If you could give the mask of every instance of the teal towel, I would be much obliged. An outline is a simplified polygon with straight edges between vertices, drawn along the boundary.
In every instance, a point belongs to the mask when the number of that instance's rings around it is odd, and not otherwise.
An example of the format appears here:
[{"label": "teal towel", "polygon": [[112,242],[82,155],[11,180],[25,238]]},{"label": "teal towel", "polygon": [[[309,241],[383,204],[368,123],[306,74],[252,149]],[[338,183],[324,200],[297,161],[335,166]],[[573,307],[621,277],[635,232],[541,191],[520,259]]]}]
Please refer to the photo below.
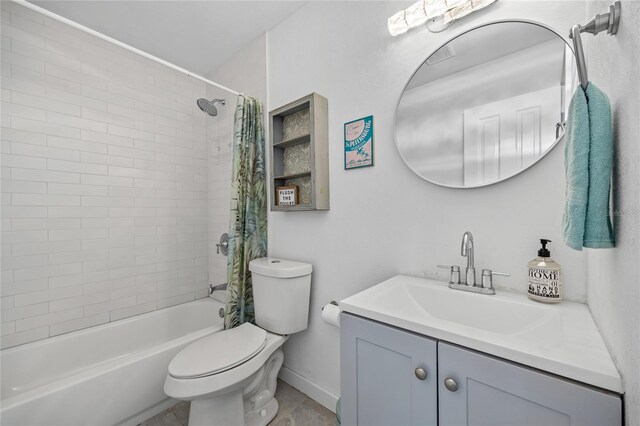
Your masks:
[{"label": "teal towel", "polygon": [[611,121],[611,109],[608,97],[592,83],[588,83],[586,91],[589,117],[590,146],[589,153],[589,188],[583,246],[589,248],[609,248],[615,246],[615,238],[609,212],[611,179],[613,155],[613,147]]},{"label": "teal towel", "polygon": [[565,159],[566,193],[565,208],[563,220],[563,234],[565,243],[570,247],[577,250],[582,250],[584,238],[584,230],[586,218],[588,187],[589,137],[589,123],[587,99],[582,88],[578,87],[573,96],[569,106],[567,123],[564,137],[565,143]]},{"label": "teal towel", "polygon": [[607,96],[589,81],[586,92],[579,86],[570,103],[565,138],[565,159],[566,193],[565,210],[563,220],[563,232],[565,244],[574,249],[580,250],[584,247],[597,248],[614,247],[614,236],[609,214],[609,197],[612,162],[612,142],[610,105]]}]

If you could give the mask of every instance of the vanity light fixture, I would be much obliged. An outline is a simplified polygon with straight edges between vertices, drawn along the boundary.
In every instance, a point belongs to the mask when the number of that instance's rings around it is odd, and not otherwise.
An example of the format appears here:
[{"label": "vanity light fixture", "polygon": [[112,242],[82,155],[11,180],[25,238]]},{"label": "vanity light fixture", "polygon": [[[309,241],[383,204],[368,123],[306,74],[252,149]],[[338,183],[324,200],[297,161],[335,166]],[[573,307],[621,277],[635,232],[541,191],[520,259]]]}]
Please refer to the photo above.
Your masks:
[{"label": "vanity light fixture", "polygon": [[[388,30],[391,35],[394,36],[404,33],[410,29],[431,21],[441,27],[440,31],[454,21],[472,12],[484,8],[497,0],[420,0],[404,10],[399,11],[388,19]],[[427,28],[434,32],[440,32],[437,30],[433,30],[427,23]]]}]

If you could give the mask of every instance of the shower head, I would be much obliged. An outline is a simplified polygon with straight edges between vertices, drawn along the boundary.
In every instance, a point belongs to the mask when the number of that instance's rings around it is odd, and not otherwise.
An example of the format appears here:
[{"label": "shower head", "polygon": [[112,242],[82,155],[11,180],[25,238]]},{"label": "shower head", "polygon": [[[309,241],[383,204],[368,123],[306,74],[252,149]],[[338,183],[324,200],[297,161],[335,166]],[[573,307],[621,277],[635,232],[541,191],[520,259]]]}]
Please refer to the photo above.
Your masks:
[{"label": "shower head", "polygon": [[226,99],[214,99],[210,101],[201,97],[197,102],[198,107],[204,112],[212,116],[217,116],[217,109],[215,106],[216,103],[221,103],[219,104],[226,105]]}]

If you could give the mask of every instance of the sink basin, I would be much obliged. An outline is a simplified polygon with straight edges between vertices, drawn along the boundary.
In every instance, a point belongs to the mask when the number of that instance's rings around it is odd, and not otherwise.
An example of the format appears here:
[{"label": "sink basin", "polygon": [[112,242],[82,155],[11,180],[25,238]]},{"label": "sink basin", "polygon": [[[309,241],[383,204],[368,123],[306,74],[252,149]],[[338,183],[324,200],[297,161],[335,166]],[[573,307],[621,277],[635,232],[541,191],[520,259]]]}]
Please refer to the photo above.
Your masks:
[{"label": "sink basin", "polygon": [[368,309],[391,314],[397,313],[404,317],[446,328],[466,328],[468,332],[481,331],[492,333],[498,336],[503,335],[516,336],[525,334],[539,328],[545,328],[549,339],[559,330],[553,327],[548,327],[554,320],[559,321],[558,312],[551,307],[532,302],[521,295],[506,292],[491,296],[450,289],[444,282],[405,276],[397,276],[377,286],[342,301],[341,306],[349,305],[355,300],[359,306],[366,305]]},{"label": "sink basin", "polygon": [[450,289],[446,283],[428,279],[399,275],[339,302],[342,311],[364,317],[437,339],[460,345],[616,392],[622,391],[621,379],[586,305],[578,303],[545,304],[532,301],[524,294],[500,291],[495,295],[486,295]]},{"label": "sink basin", "polygon": [[540,327],[547,327],[558,316],[557,312],[535,305],[510,298],[490,296],[453,290],[439,282],[430,280],[423,280],[426,282],[401,281],[396,284],[396,290],[405,292],[407,297],[411,303],[423,310],[425,314],[436,319],[500,334],[516,335]]}]

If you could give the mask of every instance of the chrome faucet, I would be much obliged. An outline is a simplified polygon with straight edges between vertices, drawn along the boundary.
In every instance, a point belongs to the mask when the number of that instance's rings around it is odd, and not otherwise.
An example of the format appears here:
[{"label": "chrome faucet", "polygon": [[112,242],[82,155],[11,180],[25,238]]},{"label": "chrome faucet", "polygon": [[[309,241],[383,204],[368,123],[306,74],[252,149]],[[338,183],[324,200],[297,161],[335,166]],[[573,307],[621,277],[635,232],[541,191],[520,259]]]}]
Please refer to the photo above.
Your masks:
[{"label": "chrome faucet", "polygon": [[465,278],[466,276],[466,285],[471,286],[475,286],[476,282],[475,270],[474,261],[474,247],[473,236],[470,231],[466,231],[463,236],[461,247],[461,255],[467,258],[467,264]]},{"label": "chrome faucet", "polygon": [[214,291],[221,290],[226,290],[227,286],[227,283],[223,283],[223,284],[216,285],[212,284],[209,285],[208,292],[209,295],[213,294]]},{"label": "chrome faucet", "polygon": [[481,283],[476,283],[476,278],[474,260],[474,242],[472,232],[466,231],[463,235],[461,247],[461,255],[467,258],[467,264],[465,278],[465,282],[461,282],[460,266],[455,265],[451,266],[445,265],[436,265],[440,268],[450,269],[450,273],[449,288],[491,295],[495,293],[492,279],[494,275],[505,276],[511,276],[507,273],[496,272],[489,269],[482,269],[482,279]]}]

